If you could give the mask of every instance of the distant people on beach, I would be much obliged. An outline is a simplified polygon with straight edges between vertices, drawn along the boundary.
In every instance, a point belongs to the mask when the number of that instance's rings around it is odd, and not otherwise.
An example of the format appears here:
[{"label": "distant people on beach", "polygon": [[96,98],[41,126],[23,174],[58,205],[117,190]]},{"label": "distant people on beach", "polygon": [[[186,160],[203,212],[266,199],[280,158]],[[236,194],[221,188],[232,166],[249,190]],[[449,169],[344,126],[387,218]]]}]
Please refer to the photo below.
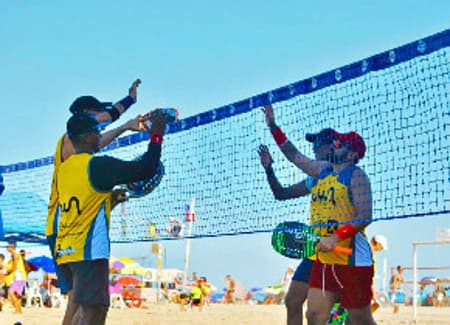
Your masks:
[{"label": "distant people on beach", "polygon": [[234,304],[236,301],[235,294],[236,284],[234,279],[229,274],[225,276],[224,282],[225,282],[227,286],[226,293],[224,297],[224,303],[229,303]]},{"label": "distant people on beach", "polygon": [[199,311],[202,311],[204,306],[209,302],[210,288],[208,283],[206,277],[202,276],[195,281],[195,285],[192,287],[191,292],[191,307],[195,306],[199,307]]},{"label": "distant people on beach", "polygon": [[13,305],[15,309],[15,312],[19,314],[22,313],[22,306],[21,301],[24,294],[27,278],[27,274],[22,256],[16,251],[17,247],[16,242],[10,241],[7,246],[7,250],[11,255],[10,259],[7,264],[6,271],[5,281],[8,288],[8,299]]},{"label": "distant people on beach", "polygon": [[398,313],[399,309],[398,299],[398,294],[402,292],[403,292],[402,285],[404,284],[403,269],[400,265],[398,266],[397,267],[397,273],[393,275],[392,276],[390,280],[390,286],[391,300],[394,306],[394,313]]},{"label": "distant people on beach", "polygon": [[[385,236],[381,235],[376,235],[371,238],[370,243],[371,248],[373,253],[377,253],[381,251],[386,250],[388,249],[387,240]],[[373,296],[371,305],[371,309],[372,315],[380,306],[380,305],[376,300],[376,294],[377,290],[376,290],[375,284],[372,289],[373,289]],[[376,270],[376,259],[374,254],[374,274]]]},{"label": "distant people on beach", "polygon": [[294,269],[293,266],[288,266],[287,270],[284,275],[281,283],[283,286],[283,301],[288,291],[291,284],[294,273]]},{"label": "distant people on beach", "polygon": [[446,295],[446,292],[442,284],[442,281],[439,279],[437,279],[435,286],[435,291],[434,289],[433,296],[434,306],[439,307],[444,307],[444,299]]}]

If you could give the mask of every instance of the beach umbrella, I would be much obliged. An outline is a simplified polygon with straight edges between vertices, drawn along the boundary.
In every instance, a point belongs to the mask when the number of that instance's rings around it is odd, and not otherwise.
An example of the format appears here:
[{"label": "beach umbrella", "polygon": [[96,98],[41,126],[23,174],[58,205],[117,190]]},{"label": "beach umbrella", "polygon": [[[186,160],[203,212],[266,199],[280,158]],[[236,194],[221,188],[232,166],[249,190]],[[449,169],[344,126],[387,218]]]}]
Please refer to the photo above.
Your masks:
[{"label": "beach umbrella", "polygon": [[125,266],[125,264],[118,260],[114,261],[110,264],[111,269],[112,268],[118,270],[122,270]]},{"label": "beach umbrella", "polygon": [[121,277],[116,281],[119,282],[122,286],[126,287],[131,285],[132,286],[137,286],[141,284],[141,283],[137,278],[129,276],[123,276],[125,277]]},{"label": "beach umbrella", "polygon": [[50,273],[55,273],[55,267],[53,259],[47,256],[43,255],[39,256],[28,259],[27,262],[35,266],[39,269],[41,269],[45,272]]},{"label": "beach umbrella", "polygon": [[119,261],[126,265],[130,265],[134,264],[138,265],[138,263],[134,260],[130,258],[126,257],[122,257],[118,259],[120,260]]},{"label": "beach umbrella", "polygon": [[263,289],[264,292],[270,294],[277,295],[281,293],[283,291],[284,287],[284,286],[280,284],[281,285],[268,286]]},{"label": "beach umbrella", "polygon": [[426,276],[428,277],[423,277],[419,282],[420,285],[435,284],[437,279],[436,277],[430,276]]},{"label": "beach umbrella", "polygon": [[124,274],[142,275],[142,276],[146,274],[148,272],[148,268],[140,267],[135,267],[125,266],[122,270],[121,268],[121,273]]}]

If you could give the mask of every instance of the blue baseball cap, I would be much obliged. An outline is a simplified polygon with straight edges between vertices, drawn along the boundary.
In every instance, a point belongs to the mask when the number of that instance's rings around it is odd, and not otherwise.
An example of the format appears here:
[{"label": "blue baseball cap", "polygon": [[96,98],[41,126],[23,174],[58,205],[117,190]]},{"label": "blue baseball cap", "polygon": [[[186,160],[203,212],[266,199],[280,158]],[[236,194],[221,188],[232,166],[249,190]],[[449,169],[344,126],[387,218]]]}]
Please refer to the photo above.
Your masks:
[{"label": "blue baseball cap", "polygon": [[333,129],[331,128],[325,128],[323,129],[317,133],[307,133],[305,137],[305,139],[309,142],[313,143],[317,142],[326,143],[332,143],[335,139],[336,141],[336,137],[339,133]]},{"label": "blue baseball cap", "polygon": [[69,109],[72,114],[85,111],[85,110],[100,111],[104,111],[112,107],[112,103],[110,102],[101,102],[96,98],[93,96],[81,96],[76,99],[71,105]]},{"label": "blue baseball cap", "polygon": [[103,126],[97,122],[94,116],[83,112],[79,112],[74,114],[67,122],[67,133],[70,139],[79,138],[81,135],[92,132],[100,133]]}]

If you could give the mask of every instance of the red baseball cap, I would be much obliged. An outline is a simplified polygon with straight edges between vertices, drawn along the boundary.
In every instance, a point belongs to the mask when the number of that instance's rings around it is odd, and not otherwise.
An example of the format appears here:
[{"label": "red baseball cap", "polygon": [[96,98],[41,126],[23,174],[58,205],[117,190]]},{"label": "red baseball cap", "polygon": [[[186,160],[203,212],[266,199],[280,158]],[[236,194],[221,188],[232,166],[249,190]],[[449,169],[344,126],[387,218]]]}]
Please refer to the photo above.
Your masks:
[{"label": "red baseball cap", "polygon": [[365,143],[362,137],[356,132],[352,131],[350,132],[341,134],[341,133],[336,132],[335,134],[335,138],[340,141],[340,142],[348,145],[354,152],[358,153],[359,160],[365,156],[366,147]]}]

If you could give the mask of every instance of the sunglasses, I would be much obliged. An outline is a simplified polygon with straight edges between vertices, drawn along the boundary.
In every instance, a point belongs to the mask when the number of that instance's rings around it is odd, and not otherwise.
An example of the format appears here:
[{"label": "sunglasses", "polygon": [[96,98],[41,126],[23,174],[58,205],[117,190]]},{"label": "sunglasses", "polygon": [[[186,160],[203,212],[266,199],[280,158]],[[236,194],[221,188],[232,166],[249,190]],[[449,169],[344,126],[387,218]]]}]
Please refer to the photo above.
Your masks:
[{"label": "sunglasses", "polygon": [[348,143],[340,141],[341,140],[334,140],[333,142],[334,146],[336,149],[343,148],[347,149],[348,150],[352,151],[352,148]]}]

